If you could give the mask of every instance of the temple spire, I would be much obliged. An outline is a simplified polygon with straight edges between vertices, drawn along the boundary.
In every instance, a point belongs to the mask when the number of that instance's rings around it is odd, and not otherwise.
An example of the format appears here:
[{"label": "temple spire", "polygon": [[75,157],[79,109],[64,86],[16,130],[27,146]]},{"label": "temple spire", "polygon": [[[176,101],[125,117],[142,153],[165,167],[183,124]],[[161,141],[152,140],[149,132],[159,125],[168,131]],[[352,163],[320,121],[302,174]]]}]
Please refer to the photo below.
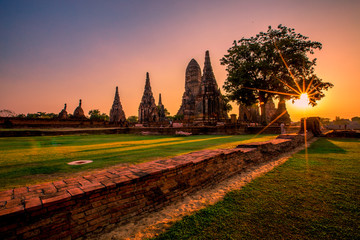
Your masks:
[{"label": "temple spire", "polygon": [[112,107],[110,111],[110,121],[111,123],[120,124],[124,123],[126,120],[125,114],[122,107],[120,100],[118,89],[117,85],[116,88],[115,95]]},{"label": "temple spire", "polygon": [[149,73],[147,71],[146,76],[146,81],[144,91],[141,102],[140,102],[138,119],[140,123],[154,122],[158,121],[158,110],[156,105],[155,102],[151,88],[150,83]]},{"label": "temple spire", "polygon": [[217,87],[218,89],[215,77],[211,64],[209,53],[208,49],[205,54],[205,59],[203,73],[202,80],[204,83],[205,81],[207,85],[213,85]]},{"label": "temple spire", "polygon": [[147,89],[147,88],[151,90],[150,81],[149,74],[147,71],[146,76],[146,80],[145,89]]},{"label": "temple spire", "polygon": [[162,104],[161,93],[159,93],[159,101],[158,105],[161,106]]}]

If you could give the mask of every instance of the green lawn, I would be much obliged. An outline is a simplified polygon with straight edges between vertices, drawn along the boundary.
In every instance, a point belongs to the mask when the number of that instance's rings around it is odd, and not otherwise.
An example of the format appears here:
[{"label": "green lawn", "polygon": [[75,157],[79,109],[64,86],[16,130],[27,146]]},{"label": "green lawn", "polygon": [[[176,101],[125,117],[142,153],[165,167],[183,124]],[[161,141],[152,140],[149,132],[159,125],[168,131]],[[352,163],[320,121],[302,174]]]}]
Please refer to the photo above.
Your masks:
[{"label": "green lawn", "polygon": [[360,239],[360,141],[356,139],[331,139],[321,138],[308,148],[308,160],[305,159],[304,151],[296,154],[285,163],[267,174],[250,183],[240,190],[233,191],[227,194],[224,200],[176,223],[165,233],[155,239]]},{"label": "green lawn", "polygon": [[[233,147],[241,142],[258,141],[264,141],[277,137],[274,135],[261,135],[255,138],[254,135],[237,135],[233,136],[203,135],[183,137],[177,136],[151,136],[129,135],[124,134],[118,135],[79,135],[57,136],[31,137],[5,138],[0,138],[0,190],[7,189],[13,187],[34,184],[40,182],[53,180],[61,178],[69,174],[79,172],[90,169],[99,169],[125,163],[138,163],[161,158],[165,158],[187,153],[207,148],[228,148]],[[93,163],[83,165],[71,166],[66,163],[77,160],[93,160]]]}]

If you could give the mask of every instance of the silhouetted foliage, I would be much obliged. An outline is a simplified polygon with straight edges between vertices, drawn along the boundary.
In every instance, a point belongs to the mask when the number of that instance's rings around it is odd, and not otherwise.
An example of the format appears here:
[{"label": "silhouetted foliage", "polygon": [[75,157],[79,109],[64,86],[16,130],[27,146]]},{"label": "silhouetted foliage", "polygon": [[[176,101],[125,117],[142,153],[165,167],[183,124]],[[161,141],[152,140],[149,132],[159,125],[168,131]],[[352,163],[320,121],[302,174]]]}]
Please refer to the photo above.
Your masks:
[{"label": "silhouetted foliage", "polygon": [[138,121],[138,117],[136,116],[129,116],[127,119],[128,122],[133,123],[137,123]]},{"label": "silhouetted foliage", "polygon": [[90,119],[90,120],[105,121],[109,121],[109,117],[106,113],[102,113],[102,115],[98,109],[93,109],[95,110],[91,110],[89,111]]},{"label": "silhouetted foliage", "polygon": [[179,115],[169,116],[167,116],[167,119],[172,121],[179,120],[183,120],[184,119],[184,115],[180,114]]},{"label": "silhouetted foliage", "polygon": [[26,116],[26,118],[33,119],[53,119],[57,118],[58,115],[54,113],[38,112],[36,113],[28,113]]},{"label": "silhouetted foliage", "polygon": [[360,122],[360,117],[355,117],[351,118],[352,121],[355,122]]},{"label": "silhouetted foliage", "polygon": [[0,111],[0,117],[13,117],[15,116],[15,112],[7,109],[3,109],[1,110]]}]

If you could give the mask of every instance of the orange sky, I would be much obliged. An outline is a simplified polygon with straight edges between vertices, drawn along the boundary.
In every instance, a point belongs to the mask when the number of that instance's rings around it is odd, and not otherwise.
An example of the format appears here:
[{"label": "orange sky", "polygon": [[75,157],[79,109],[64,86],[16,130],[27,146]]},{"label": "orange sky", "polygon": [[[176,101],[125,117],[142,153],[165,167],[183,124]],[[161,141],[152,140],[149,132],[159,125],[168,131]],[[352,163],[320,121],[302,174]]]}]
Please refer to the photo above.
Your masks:
[{"label": "orange sky", "polygon": [[[79,99],[83,99],[83,108],[86,113],[92,109],[97,109],[108,114],[112,104],[116,86],[118,86],[121,100],[126,116],[136,115],[144,88],[146,71],[150,73],[151,86],[157,103],[160,92],[165,106],[173,116],[180,106],[185,82],[185,70],[189,61],[194,57],[203,68],[205,51],[209,49],[212,64],[218,85],[222,86],[226,78],[225,66],[221,66],[219,60],[231,46],[233,41],[252,36],[261,31],[266,31],[268,25],[276,26],[282,24],[323,44],[323,49],[313,55],[319,60],[315,73],[324,80],[332,83],[336,86],[326,93],[326,97],[315,107],[306,111],[297,109],[290,102],[287,106],[293,120],[297,120],[304,115],[334,118],[338,116],[349,118],[360,115],[359,107],[360,103],[360,80],[357,71],[360,65],[360,27],[360,2],[348,0],[342,1],[254,1],[216,0],[204,1],[155,1],[35,1],[0,1],[0,109],[10,109],[17,113],[50,112],[59,113],[66,102],[68,112],[72,113],[78,104]],[[239,114],[236,105],[232,113]]]}]

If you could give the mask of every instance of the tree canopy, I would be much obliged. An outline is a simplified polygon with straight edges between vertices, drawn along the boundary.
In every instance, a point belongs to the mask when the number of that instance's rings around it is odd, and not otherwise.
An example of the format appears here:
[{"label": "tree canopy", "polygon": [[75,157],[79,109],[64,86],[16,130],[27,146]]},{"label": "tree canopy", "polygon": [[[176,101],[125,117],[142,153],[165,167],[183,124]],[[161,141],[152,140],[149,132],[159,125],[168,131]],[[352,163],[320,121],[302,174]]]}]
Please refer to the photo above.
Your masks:
[{"label": "tree canopy", "polygon": [[94,109],[89,111],[90,119],[90,120],[107,121],[109,120],[109,116],[105,113],[100,114],[102,113],[97,109]]},{"label": "tree canopy", "polygon": [[299,33],[296,33],[294,29],[279,25],[276,30],[269,26],[267,32],[261,32],[254,37],[248,38],[243,38],[237,41],[234,41],[233,46],[228,49],[228,53],[221,60],[221,64],[226,66],[228,76],[223,87],[226,92],[226,96],[231,100],[248,106],[259,102],[262,107],[262,119],[264,119],[265,111],[264,104],[271,98],[275,97],[283,99],[294,99],[299,98],[302,93],[308,92],[311,105],[316,105],[317,101],[325,96],[324,91],[333,86],[331,83],[322,81],[315,73],[316,59],[309,59],[309,55],[314,54],[314,50],[322,48],[322,44],[311,40]]},{"label": "tree canopy", "polygon": [[0,109],[0,117],[15,117],[15,112],[11,110],[6,109],[2,109],[1,111]]}]

